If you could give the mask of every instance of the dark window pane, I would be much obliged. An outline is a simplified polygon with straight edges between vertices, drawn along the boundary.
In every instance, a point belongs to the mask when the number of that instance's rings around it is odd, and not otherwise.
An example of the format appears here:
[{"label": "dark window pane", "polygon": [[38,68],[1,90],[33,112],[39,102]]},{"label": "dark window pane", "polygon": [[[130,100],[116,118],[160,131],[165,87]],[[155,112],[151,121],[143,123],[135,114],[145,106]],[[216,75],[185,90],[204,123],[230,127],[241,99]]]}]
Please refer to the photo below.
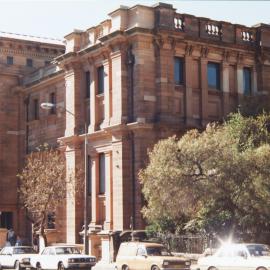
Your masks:
[{"label": "dark window pane", "polygon": [[33,60],[31,59],[26,59],[26,66],[29,67],[33,67]]},{"label": "dark window pane", "polygon": [[98,68],[98,94],[100,94],[104,93],[104,68],[105,67],[101,66],[99,67]]},{"label": "dark window pane", "polygon": [[88,70],[85,74],[86,86],[86,98],[89,98],[90,96],[90,73]]},{"label": "dark window pane", "polygon": [[13,227],[12,220],[12,212],[1,212],[0,217],[0,228],[4,228],[9,229]]},{"label": "dark window pane", "polygon": [[182,58],[176,57],[174,59],[174,76],[175,84],[178,85],[183,84],[184,82],[184,62]]},{"label": "dark window pane", "polygon": [[244,68],[243,70],[244,90],[244,94],[246,95],[250,95],[251,93],[251,72],[250,68]]},{"label": "dark window pane", "polygon": [[9,65],[13,65],[13,57],[11,56],[7,56],[7,64]]},{"label": "dark window pane", "polygon": [[105,194],[105,154],[103,153],[99,155],[99,194]]},{"label": "dark window pane", "polygon": [[209,62],[208,65],[208,85],[210,88],[219,89],[220,89],[220,65],[217,63],[213,63]]},{"label": "dark window pane", "polygon": [[92,169],[91,158],[88,154],[87,159],[87,185],[88,195],[91,195],[92,189],[92,175],[91,171]]},{"label": "dark window pane", "polygon": [[55,229],[55,214],[53,211],[51,214],[50,212],[47,216],[47,228],[50,229]]},{"label": "dark window pane", "polygon": [[[56,97],[54,92],[50,94],[50,103],[54,104],[55,105],[56,105]],[[56,107],[55,106],[53,107],[51,108],[50,113],[51,114],[55,114],[56,112]]]},{"label": "dark window pane", "polygon": [[34,99],[33,108],[34,120],[38,120],[39,118],[39,104],[38,99]]}]

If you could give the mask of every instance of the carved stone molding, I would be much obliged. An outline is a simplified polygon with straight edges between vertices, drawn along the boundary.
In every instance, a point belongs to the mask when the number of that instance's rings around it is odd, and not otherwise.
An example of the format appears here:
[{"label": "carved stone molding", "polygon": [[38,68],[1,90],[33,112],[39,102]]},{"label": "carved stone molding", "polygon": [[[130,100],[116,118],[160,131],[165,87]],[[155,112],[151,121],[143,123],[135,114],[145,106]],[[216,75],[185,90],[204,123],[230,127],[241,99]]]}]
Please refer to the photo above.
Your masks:
[{"label": "carved stone molding", "polygon": [[187,44],[185,50],[186,55],[188,56],[192,56],[193,50],[194,50],[194,46],[190,44]]},{"label": "carved stone molding", "polygon": [[209,52],[209,48],[204,46],[202,46],[201,49],[201,57],[203,58],[207,58]]}]

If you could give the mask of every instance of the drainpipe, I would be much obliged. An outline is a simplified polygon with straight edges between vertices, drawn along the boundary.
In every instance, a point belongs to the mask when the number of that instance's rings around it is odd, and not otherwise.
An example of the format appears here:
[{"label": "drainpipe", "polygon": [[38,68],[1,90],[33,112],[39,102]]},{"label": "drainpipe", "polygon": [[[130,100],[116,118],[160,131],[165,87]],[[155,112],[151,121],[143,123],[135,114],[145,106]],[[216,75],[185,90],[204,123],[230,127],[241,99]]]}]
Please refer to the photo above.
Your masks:
[{"label": "drainpipe", "polygon": [[[128,49],[127,54],[127,62],[129,78],[130,82],[129,84],[128,103],[130,109],[128,111],[128,121],[129,123],[134,122],[134,70],[135,58],[132,52],[132,47],[131,45]],[[136,203],[135,196],[136,183],[135,168],[135,148],[134,137],[134,133],[132,130],[130,134],[131,146],[131,165],[132,187],[132,215],[130,218],[130,227],[133,231],[136,227],[135,204]]]}]

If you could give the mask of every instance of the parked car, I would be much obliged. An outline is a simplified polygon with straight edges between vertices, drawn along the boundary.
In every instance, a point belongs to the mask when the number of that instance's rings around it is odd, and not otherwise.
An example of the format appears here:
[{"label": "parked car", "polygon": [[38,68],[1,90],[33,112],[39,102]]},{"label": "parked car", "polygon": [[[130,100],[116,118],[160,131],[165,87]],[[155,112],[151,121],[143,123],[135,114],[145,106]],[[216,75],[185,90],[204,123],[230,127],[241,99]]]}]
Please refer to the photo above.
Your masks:
[{"label": "parked car", "polygon": [[96,265],[96,259],[94,256],[84,255],[81,254],[79,249],[75,246],[69,245],[65,245],[63,246],[51,246],[45,247],[41,253],[36,255],[32,256],[30,260],[32,267],[38,270],[45,269],[55,270],[74,269],[78,268],[82,269],[86,269],[90,270],[92,266]]},{"label": "parked car", "polygon": [[14,268],[17,270],[21,269],[25,269],[31,267],[29,258],[34,254],[37,252],[30,246],[23,246],[13,247],[9,246],[3,248],[0,253],[0,268]]},{"label": "parked car", "polygon": [[123,242],[120,246],[116,260],[116,266],[118,270],[157,270],[164,269],[185,270],[190,269],[190,260],[182,257],[176,257],[171,254],[162,244],[146,242]]},{"label": "parked car", "polygon": [[265,270],[270,269],[270,251],[268,246],[263,244],[237,244],[227,244],[218,249],[214,255],[205,257],[199,258],[197,265],[192,267],[192,270],[239,270],[243,269],[254,270]]}]

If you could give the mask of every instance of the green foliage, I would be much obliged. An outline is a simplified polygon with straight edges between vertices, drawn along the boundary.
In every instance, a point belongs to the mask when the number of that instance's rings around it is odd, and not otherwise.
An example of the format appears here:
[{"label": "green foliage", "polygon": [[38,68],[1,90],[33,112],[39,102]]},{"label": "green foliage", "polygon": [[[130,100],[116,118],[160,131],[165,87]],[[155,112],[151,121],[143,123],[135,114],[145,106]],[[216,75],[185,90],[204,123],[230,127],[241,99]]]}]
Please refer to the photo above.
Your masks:
[{"label": "green foliage", "polygon": [[[225,234],[232,230],[236,231],[256,234],[263,230],[270,230],[270,203],[269,199],[270,191],[270,141],[269,126],[270,116],[266,114],[245,118],[240,113],[230,115],[229,120],[222,125],[212,124],[207,126],[206,130],[202,132],[191,130],[179,139],[172,137],[158,142],[149,154],[150,162],[148,166],[140,172],[140,178],[143,185],[143,192],[148,204],[143,210],[143,214],[151,224],[156,224],[157,230],[168,230],[173,231],[172,225],[186,231],[198,231],[215,232],[219,234]],[[167,226],[164,220],[171,221]]]}]

